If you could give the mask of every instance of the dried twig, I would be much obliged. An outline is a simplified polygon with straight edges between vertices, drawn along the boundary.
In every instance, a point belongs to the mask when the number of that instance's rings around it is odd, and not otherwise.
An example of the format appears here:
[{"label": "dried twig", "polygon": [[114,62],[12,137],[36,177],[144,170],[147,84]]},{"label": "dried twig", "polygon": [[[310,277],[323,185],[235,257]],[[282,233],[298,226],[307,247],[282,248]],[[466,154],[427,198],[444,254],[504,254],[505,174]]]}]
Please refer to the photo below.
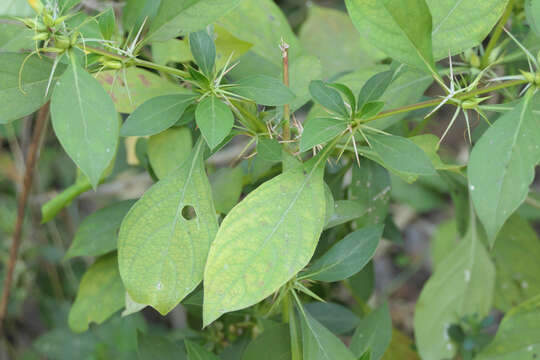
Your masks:
[{"label": "dried twig", "polygon": [[22,190],[19,197],[17,217],[10,252],[7,268],[6,276],[4,280],[2,296],[0,303],[0,332],[6,315],[10,291],[13,279],[13,273],[20,245],[25,212],[28,199],[32,186],[35,167],[37,160],[41,143],[41,140],[47,126],[49,117],[49,103],[47,103],[37,113],[35,126],[31,143],[30,143],[26,159],[26,167],[23,181]]}]

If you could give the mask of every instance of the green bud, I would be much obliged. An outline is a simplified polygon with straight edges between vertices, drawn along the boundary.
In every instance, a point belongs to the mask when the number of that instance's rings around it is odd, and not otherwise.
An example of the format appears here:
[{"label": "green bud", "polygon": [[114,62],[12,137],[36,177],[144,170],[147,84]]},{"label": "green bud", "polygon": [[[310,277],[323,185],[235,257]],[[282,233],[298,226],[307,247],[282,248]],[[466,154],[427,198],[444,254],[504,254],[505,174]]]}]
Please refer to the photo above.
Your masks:
[{"label": "green bud", "polygon": [[54,21],[50,14],[46,11],[44,11],[42,17],[43,17],[43,21],[46,26],[49,27],[49,28],[54,26]]},{"label": "green bud", "polygon": [[70,40],[71,44],[73,45],[77,43],[78,38],[80,34],[79,32],[75,32],[71,35]]},{"label": "green bud", "polygon": [[117,70],[122,68],[123,66],[122,62],[114,60],[103,61],[103,66],[109,69],[112,69]]},{"label": "green bud", "polygon": [[37,28],[37,24],[35,20],[35,19],[28,18],[20,19],[20,21],[24,23],[27,27],[31,29],[35,29]]},{"label": "green bud", "polygon": [[65,49],[64,49],[53,47],[48,47],[43,50],[44,52],[57,53],[62,53],[67,50]]},{"label": "green bud", "polygon": [[66,49],[70,48],[71,47],[71,43],[69,38],[67,36],[61,35],[56,35],[55,38],[55,45],[57,48]]},{"label": "green bud", "polygon": [[63,16],[58,18],[54,21],[53,26],[56,27],[60,25],[67,19],[71,16],[67,15],[65,16]]},{"label": "green bud", "polygon": [[522,70],[521,71],[521,72],[525,79],[526,80],[530,83],[535,83],[536,79],[536,75],[530,72],[526,72]]},{"label": "green bud", "polygon": [[49,37],[49,33],[44,32],[40,32],[33,36],[32,39],[36,41],[44,41],[48,39]]}]

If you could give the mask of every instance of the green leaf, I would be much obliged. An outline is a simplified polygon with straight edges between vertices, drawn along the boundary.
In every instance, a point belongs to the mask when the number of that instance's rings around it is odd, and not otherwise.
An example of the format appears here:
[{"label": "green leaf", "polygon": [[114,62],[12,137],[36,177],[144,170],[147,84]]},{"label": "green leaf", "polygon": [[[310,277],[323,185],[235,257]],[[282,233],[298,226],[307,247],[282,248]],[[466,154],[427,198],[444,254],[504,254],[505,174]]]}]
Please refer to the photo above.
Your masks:
[{"label": "green leaf", "polygon": [[115,252],[100,258],[87,270],[80,283],[76,299],[70,310],[68,320],[70,328],[75,332],[82,332],[87,330],[90,323],[94,322],[100,324],[124,306],[124,288],[118,272],[117,256]]},{"label": "green leaf", "polygon": [[[18,24],[6,23],[0,23],[0,50],[3,54],[10,52],[18,52],[22,50],[28,50],[33,48],[35,43],[31,38],[35,35],[33,30],[29,29]],[[2,62],[4,64],[3,59]]]},{"label": "green leaf", "polygon": [[433,28],[432,33],[434,60],[438,60],[449,56],[449,52],[453,55],[461,52],[478,45],[486,38],[503,13],[509,0],[497,0],[483,1],[479,2],[475,0],[443,1],[437,0],[425,0],[433,17]]},{"label": "green leaf", "polygon": [[188,356],[188,360],[219,360],[219,358],[215,355],[200,345],[191,341],[185,339],[184,343],[185,343]]},{"label": "green leaf", "polygon": [[345,307],[336,303],[328,302],[324,303],[320,302],[312,302],[304,305],[304,309],[308,312],[322,325],[335,334],[344,334],[350,332],[357,326],[360,320],[352,311]]},{"label": "green leaf", "polygon": [[505,360],[528,359],[534,359],[540,351],[540,344],[538,340],[540,337],[540,307],[540,295],[537,296],[513,308],[506,314],[501,323],[496,334],[495,339],[475,358],[481,360]]},{"label": "green leaf", "polygon": [[459,235],[457,228],[456,221],[452,219],[439,224],[430,242],[431,255],[431,259],[435,272],[439,267],[442,262],[443,263],[448,254],[451,253],[458,243]]},{"label": "green leaf", "polygon": [[353,335],[351,342],[350,349],[356,356],[360,356],[368,351],[371,353],[371,360],[380,360],[391,342],[392,334],[392,323],[388,306],[386,302],[381,306],[366,316],[367,317],[361,319],[357,328]]},{"label": "green leaf", "polygon": [[432,29],[432,19],[429,9],[424,0],[346,0],[347,9],[356,28],[375,46],[397,60],[419,69],[434,68],[431,33]]},{"label": "green leaf", "polygon": [[356,110],[356,104],[355,97],[351,89],[346,85],[339,83],[331,83],[327,85],[339,91],[346,99],[348,103],[351,108],[351,113],[355,114]]},{"label": "green leaf", "polygon": [[[125,5],[122,10],[122,24],[124,29],[135,29],[130,31],[132,33],[140,28],[145,20],[145,18],[147,22],[148,20],[152,21],[156,14],[158,10],[161,0],[148,1],[144,0],[127,0]],[[129,34],[133,36],[137,35]]]},{"label": "green leaf", "polygon": [[529,0],[525,0],[525,12],[527,20],[530,26],[536,34],[538,36],[540,36],[540,3],[537,1]]},{"label": "green leaf", "polygon": [[331,140],[342,133],[347,130],[348,124],[347,122],[341,119],[317,117],[309,120],[304,126],[304,130],[300,142],[300,151],[304,152],[316,146]]},{"label": "green leaf", "polygon": [[291,360],[291,352],[289,328],[287,324],[280,324],[278,325],[272,326],[266,329],[247,346],[242,357],[242,360]]},{"label": "green leaf", "polygon": [[323,7],[312,4],[308,9],[307,19],[303,23],[299,32],[299,38],[306,51],[320,58],[325,71],[325,79],[331,78],[335,74],[373,65],[377,62],[385,58],[384,54],[368,42],[364,41],[353,25],[350,18],[345,12],[329,7]]},{"label": "green leaf", "polygon": [[[257,59],[256,63],[257,69],[261,69],[261,63],[269,63],[274,66],[278,73],[282,63],[281,53],[276,46],[279,45],[282,39],[290,46],[289,51],[290,59],[293,60],[302,53],[303,49],[290,26],[288,20],[279,7],[273,0],[242,0],[235,9],[220,17],[217,23],[237,38],[254,45],[246,55],[253,54]],[[243,56],[239,66],[242,67],[245,63],[246,56]]]},{"label": "green leaf", "polygon": [[373,225],[382,224],[388,213],[390,199],[391,181],[388,171],[376,163],[368,159],[362,159],[360,167],[354,166],[352,170],[352,180],[349,189],[350,194],[349,199],[353,201],[363,208],[366,215],[356,221],[358,227]]},{"label": "green leaf", "polygon": [[254,75],[256,76],[247,77],[240,80],[229,90],[232,92],[246,98],[253,100],[258,104],[270,106],[277,106],[287,104],[294,100],[295,96],[288,87],[287,87],[278,79],[264,75]]},{"label": "green leaf", "polygon": [[357,106],[358,109],[362,109],[367,103],[374,101],[379,100],[384,93],[390,85],[394,77],[394,71],[388,70],[374,75],[370,78],[366,82],[361,89],[357,101],[358,101]]},{"label": "green leaf", "polygon": [[97,79],[111,96],[118,112],[131,114],[135,109],[148,100],[155,97],[163,95],[169,95],[175,93],[192,94],[191,91],[151,72],[137,67],[130,67],[123,71],[103,71],[97,75]]},{"label": "green leaf", "polygon": [[190,130],[188,128],[180,127],[181,128],[173,127],[159,134],[151,136],[148,141],[148,147],[147,152],[150,163],[154,172],[159,179],[163,179],[183,164],[190,154],[192,146],[192,139]]},{"label": "green leaf", "polygon": [[396,329],[392,330],[390,345],[384,354],[381,360],[394,360],[398,359],[403,360],[420,360],[419,356],[415,350],[414,343],[409,336],[400,331]]},{"label": "green leaf", "polygon": [[139,360],[186,360],[188,359],[185,351],[179,346],[170,341],[165,337],[147,334],[140,332],[138,334],[138,350]]},{"label": "green leaf", "polygon": [[213,79],[216,56],[216,48],[213,40],[205,29],[200,31],[189,33],[189,42],[190,48],[196,63],[201,71],[210,79]]},{"label": "green leaf", "polygon": [[210,95],[200,102],[197,107],[195,114],[196,122],[199,127],[204,138],[211,149],[213,149],[223,141],[229,134],[234,124],[234,117],[232,112],[225,103],[224,103],[214,95]]},{"label": "green leaf", "polygon": [[491,308],[495,278],[495,268],[473,225],[473,230],[469,230],[468,234],[439,265],[422,290],[415,309],[414,324],[414,332],[419,353],[422,359],[433,359],[452,358],[456,350],[455,346],[451,343],[447,330],[450,325],[458,322],[463,316],[477,314],[481,318],[485,316]]},{"label": "green leaf", "polygon": [[324,159],[319,156],[304,167],[296,167],[266,182],[253,191],[228,213],[223,221],[215,240],[211,247],[204,274],[205,288],[203,315],[203,322],[206,326],[226,312],[244,308],[257,303],[273,293],[306,265],[313,254],[324,224],[325,208],[324,184],[322,179]]},{"label": "green leaf", "polygon": [[312,80],[309,86],[310,93],[314,100],[330,111],[339,115],[346,117],[348,117],[348,112],[346,107],[341,96],[338,91],[326,85],[323,81],[319,80]]},{"label": "green leaf", "polygon": [[99,210],[90,215],[83,220],[78,228],[72,243],[65,256],[66,260],[78,256],[97,256],[105,254],[116,249],[117,235],[118,230],[124,217],[131,207],[135,202],[135,200],[125,200]]},{"label": "green leaf", "polygon": [[280,144],[277,140],[265,137],[259,137],[257,140],[257,154],[263,159],[269,161],[275,161],[273,162],[281,161],[282,155],[282,148]]},{"label": "green leaf", "polygon": [[119,132],[119,120],[113,101],[96,79],[79,66],[72,64],[58,80],[51,101],[51,110],[52,124],[56,135],[63,148],[75,163],[88,178],[95,189],[102,175],[113,159],[117,147]]},{"label": "green leaf", "polygon": [[507,311],[515,305],[529,299],[533,296],[540,293],[540,264],[538,260],[540,257],[540,239],[532,227],[524,220],[516,215],[513,215],[507,222],[500,231],[492,251],[492,255],[494,260],[496,271],[496,281],[494,306],[502,311]]},{"label": "green leaf", "polygon": [[540,95],[532,96],[532,92],[528,92],[519,105],[499,118],[482,136],[472,150],[468,166],[469,190],[477,214],[485,228],[492,247],[498,232],[508,218],[525,200],[534,177],[534,168],[540,160],[540,146],[538,142],[540,135],[540,115],[535,115],[532,110],[534,103],[540,101]]},{"label": "green leaf", "polygon": [[173,126],[180,118],[188,106],[195,101],[195,95],[191,94],[170,94],[151,98],[135,109],[135,110],[125,121],[120,131],[120,136],[145,136],[157,134]]},{"label": "green leaf", "polygon": [[26,1],[14,0],[4,0],[0,5],[0,14],[3,15],[26,16],[30,16],[36,13],[33,10]]},{"label": "green leaf", "polygon": [[348,222],[359,218],[367,214],[367,208],[361,204],[355,201],[351,200],[336,200],[334,206],[333,213],[329,216],[324,228],[325,230]]},{"label": "green leaf", "polygon": [[305,312],[305,316],[301,316],[301,323],[303,346],[303,360],[333,360],[337,359],[344,360],[357,360],[351,352],[343,343],[343,342],[322,325],[309,314],[309,312]]},{"label": "green leaf", "polygon": [[98,21],[100,30],[102,35],[105,40],[110,40],[115,33],[116,23],[114,8],[110,7],[99,17]]},{"label": "green leaf", "polygon": [[[2,99],[2,106],[0,110],[0,124],[5,124],[31,114],[42,106],[50,98],[46,94],[46,89],[53,66],[53,62],[46,57],[30,56],[22,69],[23,62],[28,54],[9,53],[0,53],[0,62],[2,66],[0,70],[0,75],[2,78],[0,85],[0,96]],[[52,87],[54,87],[59,76],[65,69],[65,65],[59,64],[51,83],[51,87],[48,94],[52,94]],[[22,92],[19,86],[19,75],[22,88]]]},{"label": "green leaf", "polygon": [[303,278],[308,278],[321,281],[330,282],[341,281],[359,272],[369,261],[373,256],[377,247],[383,231],[383,226],[376,226],[374,227],[366,227],[353,232],[338,242],[323,255],[312,263],[305,273],[300,276]]},{"label": "green leaf", "polygon": [[385,166],[395,171],[409,174],[426,175],[436,175],[436,172],[430,160],[421,148],[417,146],[414,142],[406,138],[397,136],[380,134],[372,134],[370,133],[366,135],[374,152],[379,156]]},{"label": "green leaf", "polygon": [[125,286],[133,300],[141,304],[151,305],[164,315],[171,310],[200,283],[209,247],[217,231],[218,225],[211,195],[211,189],[205,172],[203,159],[204,145],[200,139],[188,159],[175,171],[151,187],[132,208],[122,223],[118,241],[118,253],[120,273]]},{"label": "green leaf", "polygon": [[161,0],[160,6],[155,17],[152,21],[146,40],[147,41],[164,41],[172,38],[202,29],[230,11],[240,3],[240,0],[192,0],[188,1],[168,0]]},{"label": "green leaf", "polygon": [[210,182],[212,186],[213,197],[216,210],[217,211],[222,214],[228,213],[237,203],[242,193],[243,181],[244,174],[240,166],[234,168],[226,167],[221,168],[210,175]]},{"label": "green leaf", "polygon": [[121,314],[123,318],[124,317],[138,312],[146,308],[146,304],[140,304],[132,300],[128,293],[126,291],[125,298],[125,309],[124,309]]}]

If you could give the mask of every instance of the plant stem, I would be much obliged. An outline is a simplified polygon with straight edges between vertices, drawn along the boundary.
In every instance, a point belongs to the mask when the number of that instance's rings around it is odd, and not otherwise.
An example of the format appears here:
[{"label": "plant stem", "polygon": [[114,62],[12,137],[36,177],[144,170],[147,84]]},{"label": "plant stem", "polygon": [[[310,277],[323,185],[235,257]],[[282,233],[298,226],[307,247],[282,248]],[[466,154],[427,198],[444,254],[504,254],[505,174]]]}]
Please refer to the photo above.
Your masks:
[{"label": "plant stem", "polygon": [[36,118],[36,122],[33,134],[32,140],[29,147],[25,167],[25,172],[23,180],[22,190],[19,198],[17,215],[7,268],[6,276],[4,280],[2,296],[0,303],[0,332],[6,315],[10,291],[12,285],[14,269],[22,236],[22,231],[24,220],[26,207],[33,182],[33,178],[35,167],[37,160],[42,138],[48,123],[49,115],[49,103],[46,103],[38,112]]},{"label": "plant stem", "polygon": [[540,201],[539,201],[534,198],[530,196],[528,196],[525,201],[525,203],[538,209],[540,209]]},{"label": "plant stem", "polygon": [[497,44],[499,38],[508,19],[512,13],[514,2],[514,0],[510,0],[500,20],[489,41],[481,61],[482,65],[484,68],[489,65],[489,58],[493,50]]},{"label": "plant stem", "polygon": [[[285,86],[289,87],[289,62],[288,53],[289,45],[283,41],[283,38],[281,43],[280,48],[282,52],[283,66],[283,82]],[[283,112],[284,119],[282,137],[284,141],[290,141],[290,105],[285,103],[284,108],[284,114]]]},{"label": "plant stem", "polygon": [[287,294],[283,297],[282,304],[282,322],[285,323],[289,323],[290,317],[291,303],[291,299],[287,289]]},{"label": "plant stem", "polygon": [[[434,107],[441,103],[444,99],[433,99],[426,101],[417,103],[384,111],[374,116],[364,119],[356,120],[354,125],[370,122],[378,119],[387,117],[402,113],[425,108]],[[502,89],[514,86],[522,85],[527,83],[527,80],[514,80],[510,81],[504,82],[496,85],[474,90],[470,92],[456,95],[454,99],[463,100],[479,95]]]},{"label": "plant stem", "polygon": [[290,299],[290,294],[287,294],[287,297],[289,300],[290,307],[289,312],[289,326],[291,342],[291,360],[302,360],[302,353],[300,343],[299,333],[297,325],[297,322],[295,314],[294,307]]},{"label": "plant stem", "polygon": [[147,68],[155,70],[164,72],[170,74],[176,75],[182,78],[191,78],[188,72],[171,67],[163,65],[156,64],[152,62],[144,60],[134,57],[132,58],[121,55],[115,54],[98,48],[87,46],[83,47],[79,47],[82,51],[96,54],[108,57],[119,61],[126,62],[132,61],[136,65]]}]

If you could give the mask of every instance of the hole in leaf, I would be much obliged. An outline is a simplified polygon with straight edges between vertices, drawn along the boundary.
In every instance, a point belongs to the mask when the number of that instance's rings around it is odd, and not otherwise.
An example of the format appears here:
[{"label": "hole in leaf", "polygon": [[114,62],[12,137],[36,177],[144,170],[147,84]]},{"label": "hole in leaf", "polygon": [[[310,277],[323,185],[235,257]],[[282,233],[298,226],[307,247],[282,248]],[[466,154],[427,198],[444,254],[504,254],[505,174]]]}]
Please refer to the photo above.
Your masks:
[{"label": "hole in leaf", "polygon": [[194,207],[190,206],[191,205],[188,205],[184,206],[181,213],[183,218],[186,220],[191,220],[195,219],[197,215],[195,210]]}]

